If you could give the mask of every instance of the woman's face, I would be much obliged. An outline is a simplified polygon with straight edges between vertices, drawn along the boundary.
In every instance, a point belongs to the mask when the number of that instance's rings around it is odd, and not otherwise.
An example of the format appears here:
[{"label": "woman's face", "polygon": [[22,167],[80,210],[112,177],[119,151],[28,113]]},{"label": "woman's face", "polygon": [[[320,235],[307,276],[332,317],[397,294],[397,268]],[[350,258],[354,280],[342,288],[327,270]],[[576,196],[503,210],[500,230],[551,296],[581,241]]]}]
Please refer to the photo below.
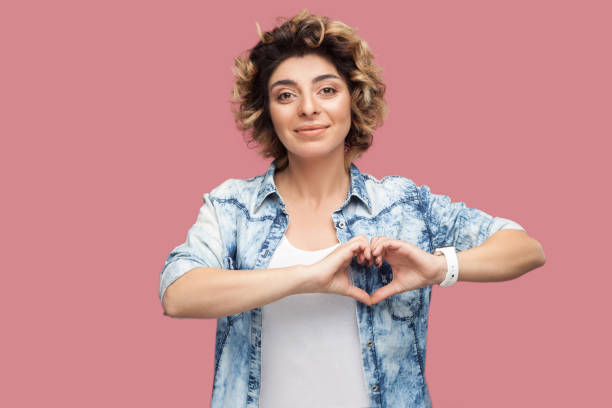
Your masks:
[{"label": "woman's face", "polygon": [[344,141],[350,129],[351,123],[351,98],[348,87],[332,63],[319,55],[309,54],[302,57],[291,57],[283,61],[271,75],[268,85],[270,115],[277,135],[288,151],[289,158],[310,159],[335,157],[344,158]]}]

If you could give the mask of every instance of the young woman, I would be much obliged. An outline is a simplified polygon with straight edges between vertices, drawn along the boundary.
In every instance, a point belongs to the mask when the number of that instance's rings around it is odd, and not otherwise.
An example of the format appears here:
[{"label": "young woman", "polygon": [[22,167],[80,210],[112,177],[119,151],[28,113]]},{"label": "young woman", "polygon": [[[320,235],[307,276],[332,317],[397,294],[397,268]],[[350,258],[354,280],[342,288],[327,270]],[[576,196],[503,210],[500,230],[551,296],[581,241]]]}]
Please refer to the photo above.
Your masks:
[{"label": "young woman", "polygon": [[236,58],[234,96],[238,107],[234,113],[240,130],[250,131],[265,157],[274,158],[266,173],[246,180],[229,179],[206,194],[196,222],[187,234],[187,241],[170,252],[161,275],[160,296],[166,315],[179,317],[217,318],[212,407],[431,407],[424,371],[429,304],[432,285],[448,286],[457,281],[501,281],[515,278],[545,263],[543,248],[515,222],[468,207],[397,175],[378,179],[360,171],[352,162],[371,146],[373,131],[381,125],[386,111],[384,99],[385,88],[367,45],[348,25],[304,11],[263,35],[248,56]]}]

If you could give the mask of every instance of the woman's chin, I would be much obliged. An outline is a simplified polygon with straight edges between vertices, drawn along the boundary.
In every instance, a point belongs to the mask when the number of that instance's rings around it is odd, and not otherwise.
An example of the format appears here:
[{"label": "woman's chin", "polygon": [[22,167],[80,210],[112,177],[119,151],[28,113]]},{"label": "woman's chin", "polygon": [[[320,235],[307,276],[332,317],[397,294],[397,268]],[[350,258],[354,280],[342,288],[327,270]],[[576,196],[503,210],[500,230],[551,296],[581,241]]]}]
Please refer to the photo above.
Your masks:
[{"label": "woman's chin", "polygon": [[314,149],[303,150],[298,152],[288,154],[298,160],[311,161],[330,160],[337,156],[338,160],[344,160],[344,149],[338,151],[334,150]]}]

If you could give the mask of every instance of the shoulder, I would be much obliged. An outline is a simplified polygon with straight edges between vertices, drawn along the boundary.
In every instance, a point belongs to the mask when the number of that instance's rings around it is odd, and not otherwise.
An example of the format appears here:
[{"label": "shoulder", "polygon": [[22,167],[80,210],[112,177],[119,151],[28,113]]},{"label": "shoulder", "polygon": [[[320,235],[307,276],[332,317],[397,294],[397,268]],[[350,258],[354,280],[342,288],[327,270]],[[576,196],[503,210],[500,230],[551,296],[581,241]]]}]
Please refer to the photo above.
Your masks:
[{"label": "shoulder", "polygon": [[418,205],[420,199],[419,194],[421,187],[409,178],[397,175],[388,175],[379,179],[372,175],[365,173],[361,173],[365,188],[374,208],[379,210],[396,204],[405,203],[412,203]]},{"label": "shoulder", "polygon": [[227,199],[239,197],[239,196],[244,197],[249,195],[249,193],[256,194],[257,190],[261,183],[263,176],[259,175],[247,179],[233,178],[229,178],[212,188],[209,193],[212,198],[219,199]]},{"label": "shoulder", "polygon": [[237,210],[240,213],[249,214],[253,205],[256,201],[264,180],[265,174],[261,174],[248,178],[228,178],[213,188],[208,192],[204,194],[204,197],[209,199],[219,209],[224,208],[232,213]]}]

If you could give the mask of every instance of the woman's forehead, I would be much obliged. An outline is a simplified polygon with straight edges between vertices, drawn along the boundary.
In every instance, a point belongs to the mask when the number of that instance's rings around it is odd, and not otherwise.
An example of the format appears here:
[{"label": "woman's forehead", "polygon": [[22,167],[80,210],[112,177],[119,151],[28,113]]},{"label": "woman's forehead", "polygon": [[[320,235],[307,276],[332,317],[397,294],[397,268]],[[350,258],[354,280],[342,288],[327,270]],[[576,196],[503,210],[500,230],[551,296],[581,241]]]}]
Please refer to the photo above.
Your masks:
[{"label": "woman's forehead", "polygon": [[280,80],[291,80],[297,82],[310,82],[320,76],[328,74],[332,74],[336,77],[341,78],[333,64],[325,58],[314,54],[309,54],[302,56],[292,56],[281,62],[271,75],[270,80],[270,84]]}]

